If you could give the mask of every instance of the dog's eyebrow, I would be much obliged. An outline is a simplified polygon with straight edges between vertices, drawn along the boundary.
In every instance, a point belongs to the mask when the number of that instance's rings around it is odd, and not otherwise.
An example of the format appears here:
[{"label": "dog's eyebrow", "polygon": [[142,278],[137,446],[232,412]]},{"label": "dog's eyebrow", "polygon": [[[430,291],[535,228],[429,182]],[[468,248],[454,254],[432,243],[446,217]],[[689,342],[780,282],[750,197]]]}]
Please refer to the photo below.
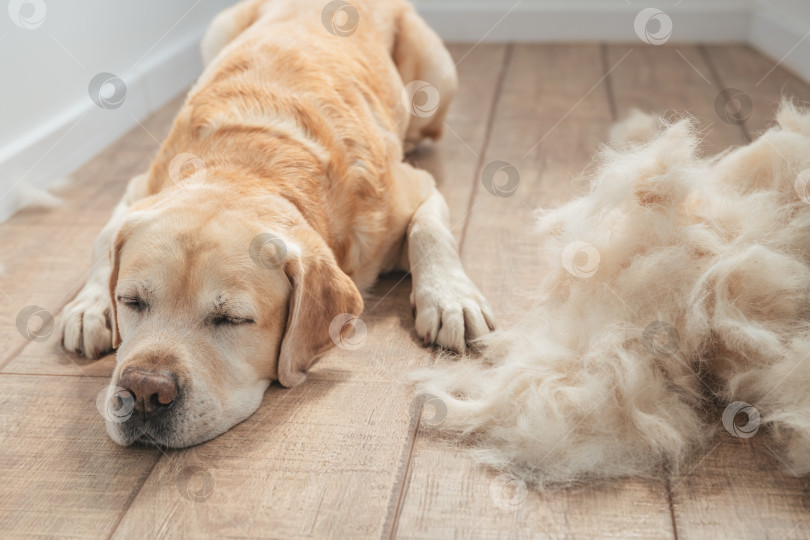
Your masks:
[{"label": "dog's eyebrow", "polygon": [[251,311],[251,307],[249,303],[243,301],[226,298],[224,295],[218,295],[213,302],[213,306],[212,313],[217,314],[242,313]]},{"label": "dog's eyebrow", "polygon": [[152,291],[147,283],[126,283],[126,282],[120,285],[120,290],[118,293],[119,296],[132,297],[136,297],[147,300],[152,296]]}]

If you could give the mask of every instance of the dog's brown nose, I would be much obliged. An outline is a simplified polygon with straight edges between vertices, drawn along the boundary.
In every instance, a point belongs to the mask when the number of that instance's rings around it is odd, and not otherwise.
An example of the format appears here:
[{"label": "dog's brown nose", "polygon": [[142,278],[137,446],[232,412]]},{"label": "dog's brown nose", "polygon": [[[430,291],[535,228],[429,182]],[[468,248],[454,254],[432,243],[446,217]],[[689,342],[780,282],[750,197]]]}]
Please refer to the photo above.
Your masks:
[{"label": "dog's brown nose", "polygon": [[177,385],[173,376],[165,372],[150,371],[138,368],[127,368],[123,373],[118,385],[132,393],[135,400],[135,410],[150,415],[155,415],[165,412],[173,405],[178,393]]}]

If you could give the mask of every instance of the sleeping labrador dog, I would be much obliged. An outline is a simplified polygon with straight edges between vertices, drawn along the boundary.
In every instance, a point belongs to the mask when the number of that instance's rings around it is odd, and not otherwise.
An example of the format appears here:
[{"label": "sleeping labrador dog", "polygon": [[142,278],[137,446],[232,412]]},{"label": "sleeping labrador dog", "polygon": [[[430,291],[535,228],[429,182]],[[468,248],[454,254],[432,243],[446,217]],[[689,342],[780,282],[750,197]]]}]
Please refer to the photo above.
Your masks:
[{"label": "sleeping labrador dog", "polygon": [[315,360],[340,341],[364,307],[361,294],[380,274],[398,269],[412,273],[412,302],[418,339],[462,353],[469,342],[492,330],[492,318],[483,296],[463,271],[450,229],[447,206],[430,175],[403,162],[404,149],[426,138],[438,138],[457,82],[453,61],[439,39],[404,0],[294,0],[247,0],[217,15],[201,43],[206,69],[189,93],[168,136],[146,174],[134,177],[95,244],[90,278],[75,300],[65,307],[62,318],[62,344],[68,350],[94,359],[117,347],[117,363],[105,400],[108,435],[120,445],[142,442],[178,448],[210,440],[254,413],[272,380],[289,388],[302,382]]}]

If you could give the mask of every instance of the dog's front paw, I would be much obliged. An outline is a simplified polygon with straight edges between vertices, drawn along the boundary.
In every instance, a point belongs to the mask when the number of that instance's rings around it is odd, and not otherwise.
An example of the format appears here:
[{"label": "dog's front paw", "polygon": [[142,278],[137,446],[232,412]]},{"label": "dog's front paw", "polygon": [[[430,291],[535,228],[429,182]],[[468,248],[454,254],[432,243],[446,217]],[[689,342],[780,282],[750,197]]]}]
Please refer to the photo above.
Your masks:
[{"label": "dog's front paw", "polygon": [[112,350],[112,339],[110,319],[111,315],[111,306],[108,292],[104,286],[88,284],[82,290],[75,299],[63,309],[60,327],[62,347],[68,351],[85,356],[90,359],[95,359]]},{"label": "dog's front paw", "polygon": [[415,322],[416,332],[425,345],[436,343],[458,354],[465,352],[468,343],[494,330],[493,317],[486,300],[475,285],[463,272],[458,275],[447,275],[439,279],[425,279],[416,281],[411,296],[411,305],[415,312]]}]

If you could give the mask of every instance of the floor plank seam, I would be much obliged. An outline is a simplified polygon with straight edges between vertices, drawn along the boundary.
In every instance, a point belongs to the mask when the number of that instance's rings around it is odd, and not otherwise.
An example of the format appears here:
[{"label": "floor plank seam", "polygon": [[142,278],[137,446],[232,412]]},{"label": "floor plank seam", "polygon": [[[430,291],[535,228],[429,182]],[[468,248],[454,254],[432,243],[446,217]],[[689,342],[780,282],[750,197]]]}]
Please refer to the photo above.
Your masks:
[{"label": "floor plank seam", "polygon": [[[724,90],[725,86],[706,47],[706,45],[701,43],[697,47],[708,68],[713,81],[717,85],[718,91]],[[737,125],[740,130],[746,143],[750,143],[753,139],[749,130],[746,124],[747,120]]]},{"label": "floor plank seam", "polygon": [[408,455],[406,459],[397,501],[391,526],[390,532],[387,536],[389,540],[393,540],[396,536],[399,522],[399,517],[409,481],[410,470],[411,462],[420,426],[422,413],[424,403],[419,408],[416,418],[416,422],[411,439]]},{"label": "floor plank seam", "polygon": [[33,373],[11,372],[0,372],[0,376],[19,376],[42,377],[67,377],[78,378],[97,379],[108,380],[110,375],[88,375],[80,373]]},{"label": "floor plank seam", "polygon": [[477,197],[479,181],[489,145],[497,108],[502,92],[505,77],[511,62],[511,58],[514,44],[510,42],[506,45],[490,108],[480,153],[477,162],[473,179],[473,185],[470,196],[465,217],[465,221],[459,241],[458,248],[459,255],[461,256],[470,220],[470,214],[474,207],[474,202]]},{"label": "floor plank seam", "polygon": [[[69,302],[71,302],[79,292],[84,284],[83,282],[69,289],[70,292],[66,295],[57,303],[57,307],[53,311],[49,311],[50,316],[55,319],[53,314],[55,313],[59,314]],[[30,340],[26,340],[26,342],[21,344],[18,349],[13,352],[0,363],[0,373],[14,361],[27,347],[31,342]],[[54,326],[57,332],[58,331],[58,327],[54,322]]]},{"label": "floor plank seam", "polygon": [[22,343],[15,349],[0,363],[0,373],[16,358],[20,355],[31,342],[27,340],[23,343]]},{"label": "floor plank seam", "polygon": [[[505,47],[501,64],[488,114],[487,122],[482,143],[473,178],[473,185],[468,203],[464,226],[460,237],[458,251],[461,256],[473,205],[478,192],[478,181],[484,162],[489,144],[497,108],[501,95],[504,81],[511,61],[511,57],[514,44],[509,42]],[[400,485],[398,497],[388,539],[393,540],[396,536],[400,514],[405,495],[412,458],[418,434],[422,411],[422,407],[420,407],[415,428],[412,435],[409,453]],[[435,352],[433,358],[435,363]]]},{"label": "floor plank seam", "polygon": [[[0,391],[6,399],[1,421],[13,427],[1,451],[10,456],[0,497],[10,500],[0,524],[10,535],[91,537],[109,540],[125,537],[351,537],[408,538],[467,537],[614,537],[687,538],[808,538],[808,481],[776,476],[775,463],[758,445],[764,439],[734,440],[719,442],[688,471],[664,464],[660,477],[614,480],[604,486],[547,494],[529,489],[524,501],[510,505],[515,496],[499,471],[481,465],[467,449],[432,437],[429,410],[412,380],[381,367],[361,374],[344,370],[344,357],[309,379],[317,385],[291,396],[298,400],[255,420],[270,429],[276,442],[259,441],[251,427],[187,452],[167,452],[160,446],[134,453],[111,444],[103,428],[93,427],[95,387],[108,386],[115,356],[91,362],[63,350],[56,335],[34,343],[14,326],[18,304],[55,305],[54,320],[85,283],[83,275],[28,271],[29,266],[11,264],[14,285],[22,284],[6,307],[7,344],[0,358]],[[454,43],[453,56],[463,60],[462,79],[475,87],[454,104],[459,110],[458,138],[425,154],[420,168],[436,173],[452,215],[457,214],[458,249],[475,268],[480,247],[527,226],[528,220],[490,197],[481,176],[492,159],[519,160],[511,141],[520,141],[548,124],[579,96],[573,92],[599,74],[604,75],[604,94],[594,87],[590,106],[560,128],[533,159],[517,162],[528,172],[517,197],[529,211],[562,194],[562,183],[591,158],[579,177],[586,177],[596,158],[589,148],[591,135],[604,140],[606,122],[619,122],[630,108],[643,103],[644,110],[690,114],[699,123],[704,155],[748,142],[773,124],[772,108],[786,95],[810,102],[810,88],[749,46],[701,44],[657,47],[600,42],[591,44],[480,44],[485,54],[469,55],[478,45]],[[91,233],[92,221],[108,217],[98,204],[88,218],[79,215],[79,198],[104,199],[112,191],[95,174],[110,156],[132,169],[147,154],[140,136],[85,164],[88,178],[79,194],[64,193],[69,208],[56,211],[42,227],[29,217],[15,218],[4,232],[27,247],[56,228],[80,218],[83,235]],[[399,339],[408,346],[406,360],[419,368],[435,364],[442,353],[413,347],[409,311],[380,307],[375,319],[398,340],[371,343],[372,355],[402,351]],[[216,492],[206,505],[190,504],[178,481],[196,464],[216,478]],[[40,252],[80,270],[85,267],[89,239],[82,236],[63,246],[57,236]],[[490,276],[514,278],[504,259],[476,271],[484,294],[505,302],[518,294]],[[754,114],[731,121],[715,103],[726,83],[753,98]],[[4,262],[43,263],[7,246]],[[615,75],[610,62],[634,46],[637,51]],[[408,273],[387,292],[368,301],[379,303],[404,286]],[[167,131],[180,100],[160,112]],[[369,398],[394,400],[383,411]],[[146,124],[163,138],[163,127]],[[123,139],[143,132],[136,126]]]},{"label": "floor plank seam", "polygon": [[111,529],[111,533],[107,536],[107,540],[111,540],[115,534],[121,523],[127,514],[132,504],[140,493],[155,470],[160,461],[164,458],[162,453],[158,455],[153,464],[145,475],[144,475],[136,489],[132,492],[125,502],[121,512]]},{"label": "floor plank seam", "polygon": [[608,103],[612,120],[615,123],[618,119],[617,104],[616,104],[614,88],[608,60],[608,48],[606,43],[601,43],[600,48],[603,71],[605,78],[605,85]]},{"label": "floor plank seam", "polygon": [[674,540],[678,540],[679,538],[676,514],[671,485],[671,473],[668,466],[665,471],[665,486],[672,527],[673,535]]}]

